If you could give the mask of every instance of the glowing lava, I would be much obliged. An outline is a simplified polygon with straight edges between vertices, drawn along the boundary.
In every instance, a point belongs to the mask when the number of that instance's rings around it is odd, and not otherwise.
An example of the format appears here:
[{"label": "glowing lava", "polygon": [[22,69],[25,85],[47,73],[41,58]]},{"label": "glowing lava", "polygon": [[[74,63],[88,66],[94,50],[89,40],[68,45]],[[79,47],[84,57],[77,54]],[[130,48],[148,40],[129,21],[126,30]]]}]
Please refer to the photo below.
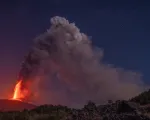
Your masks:
[{"label": "glowing lava", "polygon": [[15,100],[19,100],[22,101],[23,100],[27,97],[28,93],[28,90],[24,89],[22,89],[22,80],[19,80],[16,85],[14,89],[13,98],[11,99]]},{"label": "glowing lava", "polygon": [[25,102],[29,102],[30,101],[31,102],[36,96],[35,92],[33,95],[33,92],[32,92],[30,87],[32,87],[31,84],[31,82],[27,81],[29,82],[26,81],[25,83],[22,79],[20,80],[16,83],[13,94],[13,97],[10,99],[13,100],[17,100]]},{"label": "glowing lava", "polygon": [[15,87],[14,90],[13,98],[11,99],[18,100],[22,100],[19,98],[22,98],[21,89],[22,80],[18,81],[18,82]]}]

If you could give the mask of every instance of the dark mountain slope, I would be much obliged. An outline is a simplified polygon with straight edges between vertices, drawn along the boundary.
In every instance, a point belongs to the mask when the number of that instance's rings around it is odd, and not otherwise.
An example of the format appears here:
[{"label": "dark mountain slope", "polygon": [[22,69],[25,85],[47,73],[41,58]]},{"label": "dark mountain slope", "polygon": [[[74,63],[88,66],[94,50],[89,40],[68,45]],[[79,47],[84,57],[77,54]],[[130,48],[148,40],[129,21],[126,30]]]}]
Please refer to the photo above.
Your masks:
[{"label": "dark mountain slope", "polygon": [[1,99],[0,100],[0,111],[18,111],[26,109],[30,110],[31,109],[35,108],[36,106],[32,104],[23,102],[21,101],[15,100]]}]

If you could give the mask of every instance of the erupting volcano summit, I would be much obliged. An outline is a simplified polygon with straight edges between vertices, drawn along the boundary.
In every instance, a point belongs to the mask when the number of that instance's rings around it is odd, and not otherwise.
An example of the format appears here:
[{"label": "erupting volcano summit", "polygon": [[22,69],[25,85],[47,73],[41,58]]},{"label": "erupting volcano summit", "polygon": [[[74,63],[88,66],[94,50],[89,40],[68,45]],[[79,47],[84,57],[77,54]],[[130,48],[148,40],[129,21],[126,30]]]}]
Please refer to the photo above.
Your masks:
[{"label": "erupting volcano summit", "polygon": [[21,92],[21,88],[22,80],[18,81],[18,82],[15,87],[14,89],[13,98],[11,99],[16,100],[22,100],[20,99],[24,98],[24,94]]},{"label": "erupting volcano summit", "polygon": [[[103,50],[93,46],[92,41],[86,34],[82,33],[75,23],[71,23],[63,17],[56,16],[50,19],[51,23],[51,27],[45,32],[40,35],[34,39],[33,45],[25,57],[20,70],[18,76],[17,82],[14,89],[13,100],[19,100],[25,102],[32,102],[33,100],[38,104],[43,104],[47,103],[54,104],[77,105],[84,104],[87,100],[95,101],[99,104],[104,103],[110,99],[114,101],[120,99],[128,99],[138,94],[143,91],[146,87],[141,80],[141,74],[134,72],[118,68],[111,65],[103,62]],[[121,94],[123,90],[125,93]]]}]

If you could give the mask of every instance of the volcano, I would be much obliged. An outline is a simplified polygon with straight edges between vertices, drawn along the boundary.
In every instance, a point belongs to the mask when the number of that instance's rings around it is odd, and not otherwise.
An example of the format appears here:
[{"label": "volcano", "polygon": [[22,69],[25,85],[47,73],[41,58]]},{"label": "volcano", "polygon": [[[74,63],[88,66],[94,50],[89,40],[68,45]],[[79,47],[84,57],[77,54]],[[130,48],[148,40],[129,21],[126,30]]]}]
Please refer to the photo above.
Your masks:
[{"label": "volcano", "polygon": [[30,110],[35,108],[37,106],[26,102],[24,102],[17,100],[2,99],[0,99],[0,111],[21,111],[25,109],[26,109]]}]

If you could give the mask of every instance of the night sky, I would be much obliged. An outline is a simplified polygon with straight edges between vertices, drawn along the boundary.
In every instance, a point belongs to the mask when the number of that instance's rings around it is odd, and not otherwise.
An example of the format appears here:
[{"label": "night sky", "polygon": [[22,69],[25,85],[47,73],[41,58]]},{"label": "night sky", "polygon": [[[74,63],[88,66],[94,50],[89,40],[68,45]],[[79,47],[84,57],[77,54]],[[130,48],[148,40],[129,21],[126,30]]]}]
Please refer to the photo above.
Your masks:
[{"label": "night sky", "polygon": [[104,49],[104,62],[112,64],[115,66],[123,68],[140,72],[145,76],[143,78],[146,83],[150,83],[150,74],[149,76],[150,68],[150,49],[149,45],[150,41],[150,0],[117,0],[119,1],[111,0],[73,0],[75,1],[67,0],[3,0],[3,2],[0,2],[0,56],[0,73],[1,89],[3,89],[15,82],[18,73],[20,68],[20,65],[24,58],[24,56],[29,50],[32,45],[33,39],[40,34],[46,31],[50,26],[50,18],[54,16],[59,16],[66,17],[70,22],[75,22],[82,32],[92,37],[93,44]]}]

